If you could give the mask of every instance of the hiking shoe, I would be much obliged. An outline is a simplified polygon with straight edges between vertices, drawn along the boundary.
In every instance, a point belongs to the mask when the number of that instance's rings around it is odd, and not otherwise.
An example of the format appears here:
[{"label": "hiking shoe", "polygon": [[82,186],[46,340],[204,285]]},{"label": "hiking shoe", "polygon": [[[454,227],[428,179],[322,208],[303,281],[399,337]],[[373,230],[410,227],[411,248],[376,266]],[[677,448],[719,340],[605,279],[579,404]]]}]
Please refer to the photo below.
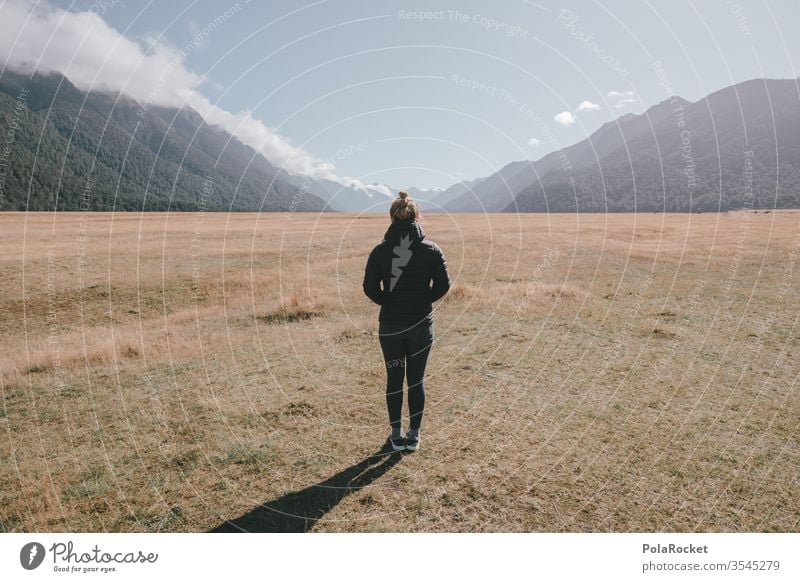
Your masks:
[{"label": "hiking shoe", "polygon": [[397,437],[392,437],[390,436],[388,440],[391,447],[393,451],[399,451],[406,450],[407,446],[406,445],[406,440],[403,436]]},{"label": "hiking shoe", "polygon": [[408,433],[406,433],[405,440],[406,444],[405,448],[410,451],[414,451],[418,450],[420,443],[420,435],[412,436]]}]

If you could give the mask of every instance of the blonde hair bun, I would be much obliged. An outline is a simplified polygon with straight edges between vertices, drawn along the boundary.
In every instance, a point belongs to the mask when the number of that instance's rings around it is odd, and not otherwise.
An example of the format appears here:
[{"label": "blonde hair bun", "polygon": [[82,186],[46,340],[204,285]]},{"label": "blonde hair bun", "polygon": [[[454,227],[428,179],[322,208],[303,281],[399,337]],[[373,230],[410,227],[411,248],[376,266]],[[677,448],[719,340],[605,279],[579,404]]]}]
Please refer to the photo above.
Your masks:
[{"label": "blonde hair bun", "polygon": [[413,198],[409,197],[407,191],[400,191],[398,194],[398,198],[393,201],[390,208],[390,216],[392,221],[409,219],[416,220],[419,218],[420,214],[419,208],[416,201]]}]

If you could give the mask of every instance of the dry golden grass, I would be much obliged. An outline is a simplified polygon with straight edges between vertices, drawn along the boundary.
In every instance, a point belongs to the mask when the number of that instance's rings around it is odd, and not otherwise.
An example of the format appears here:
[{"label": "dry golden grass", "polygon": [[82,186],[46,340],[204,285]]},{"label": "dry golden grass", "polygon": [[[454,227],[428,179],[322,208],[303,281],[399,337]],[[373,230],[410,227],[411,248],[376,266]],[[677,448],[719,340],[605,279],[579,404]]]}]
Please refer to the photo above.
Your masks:
[{"label": "dry golden grass", "polygon": [[0,351],[0,531],[207,531],[233,520],[236,526],[254,530],[377,531],[797,531],[800,518],[799,286],[800,282],[800,212],[684,215],[427,215],[424,229],[445,251],[455,287],[436,308],[436,343],[429,363],[422,449],[415,454],[370,458],[387,436],[383,370],[376,332],[377,309],[360,292],[366,254],[383,234],[387,221],[383,216],[250,214],[0,214]]}]

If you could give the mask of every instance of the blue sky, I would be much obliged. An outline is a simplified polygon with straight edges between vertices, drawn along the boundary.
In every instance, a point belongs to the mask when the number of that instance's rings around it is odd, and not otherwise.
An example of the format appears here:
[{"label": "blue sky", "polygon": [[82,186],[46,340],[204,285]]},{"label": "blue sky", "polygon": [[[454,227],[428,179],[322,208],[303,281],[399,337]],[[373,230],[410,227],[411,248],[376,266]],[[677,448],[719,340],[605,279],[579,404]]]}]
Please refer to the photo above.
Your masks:
[{"label": "blue sky", "polygon": [[72,13],[98,6],[105,22],[127,38],[142,43],[155,39],[179,48],[201,38],[185,55],[186,70],[208,77],[198,88],[212,103],[232,113],[248,110],[289,142],[319,159],[333,161],[337,174],[395,186],[442,187],[464,179],[487,175],[513,160],[538,157],[584,138],[604,123],[628,112],[639,113],[674,93],[693,101],[730,84],[757,77],[794,78],[799,74],[792,58],[800,53],[800,40],[794,29],[800,20],[800,2],[673,1],[536,3],[517,0],[490,3],[474,1],[378,2],[333,0],[313,2],[149,2],[53,2]]}]

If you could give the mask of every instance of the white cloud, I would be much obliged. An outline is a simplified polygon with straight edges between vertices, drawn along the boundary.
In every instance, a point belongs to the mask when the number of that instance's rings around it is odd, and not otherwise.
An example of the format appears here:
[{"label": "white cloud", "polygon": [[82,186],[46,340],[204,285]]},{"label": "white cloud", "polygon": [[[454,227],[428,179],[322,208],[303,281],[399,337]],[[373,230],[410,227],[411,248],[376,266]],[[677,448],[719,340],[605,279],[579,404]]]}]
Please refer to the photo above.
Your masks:
[{"label": "white cloud", "polygon": [[566,127],[570,126],[576,122],[576,119],[572,112],[564,111],[553,117],[554,121]]},{"label": "white cloud", "polygon": [[347,176],[340,177],[333,175],[327,175],[325,178],[338,183],[348,188],[381,194],[385,196],[392,197],[393,193],[387,186],[379,184],[368,184],[354,178]]},{"label": "white cloud", "polygon": [[578,112],[595,111],[600,110],[600,106],[587,100],[583,100],[579,105],[577,109]]},{"label": "white cloud", "polygon": [[622,109],[636,103],[635,94],[633,90],[627,90],[623,91],[610,91],[606,96],[614,101],[613,106],[616,109]]},{"label": "white cloud", "polygon": [[[144,106],[180,107],[186,105],[198,111],[208,124],[220,127],[261,153],[274,164],[294,174],[324,176],[336,180],[334,164],[319,160],[303,149],[294,146],[284,137],[247,111],[232,113],[213,103],[197,90],[207,79],[187,69],[185,62],[187,54],[203,44],[194,41],[181,49],[155,39],[136,42],[120,34],[94,12],[70,12],[42,3],[35,5],[22,0],[7,0],[2,7],[3,16],[0,20],[0,56],[6,67],[27,72],[56,72],[64,74],[78,89],[123,92]],[[354,183],[353,179],[344,177],[343,182]]]},{"label": "white cloud", "polygon": [[527,146],[534,148],[539,146],[542,143],[540,139],[534,138],[530,138],[527,142]]}]

